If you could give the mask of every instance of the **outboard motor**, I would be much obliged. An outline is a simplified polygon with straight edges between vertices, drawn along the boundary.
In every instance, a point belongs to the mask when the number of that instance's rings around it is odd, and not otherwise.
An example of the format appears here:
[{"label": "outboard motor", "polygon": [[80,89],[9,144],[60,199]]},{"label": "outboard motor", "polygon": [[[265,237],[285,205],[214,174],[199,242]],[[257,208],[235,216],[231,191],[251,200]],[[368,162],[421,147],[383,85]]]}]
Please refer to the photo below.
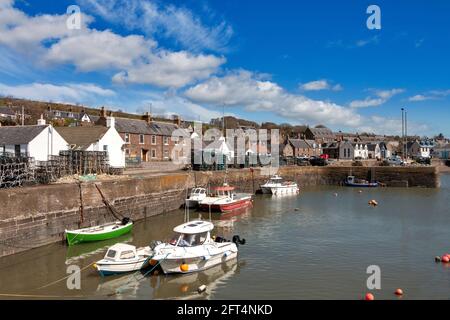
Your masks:
[{"label": "outboard motor", "polygon": [[245,245],[246,241],[244,238],[242,239],[241,240],[239,235],[235,235],[234,237],[233,235],[232,242],[233,242],[238,246],[240,245],[238,244]]},{"label": "outboard motor", "polygon": [[124,225],[125,225],[129,223],[130,222],[130,218],[128,217],[124,217],[121,222],[123,226]]},{"label": "outboard motor", "polygon": [[227,242],[227,240],[225,238],[218,236],[215,238],[215,242],[220,243]]}]

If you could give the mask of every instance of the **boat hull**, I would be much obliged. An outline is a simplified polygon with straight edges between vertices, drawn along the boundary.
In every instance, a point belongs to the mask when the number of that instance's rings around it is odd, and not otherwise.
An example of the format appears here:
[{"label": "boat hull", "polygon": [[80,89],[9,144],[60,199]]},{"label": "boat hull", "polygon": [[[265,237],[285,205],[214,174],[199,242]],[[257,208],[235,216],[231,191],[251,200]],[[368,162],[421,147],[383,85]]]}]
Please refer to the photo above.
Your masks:
[{"label": "boat hull", "polygon": [[261,187],[262,192],[265,194],[281,195],[294,194],[298,194],[299,192],[299,188],[296,186],[288,186],[284,187]]},{"label": "boat hull", "polygon": [[106,276],[125,273],[137,271],[142,269],[148,266],[148,258],[143,258],[136,261],[125,263],[108,263],[96,262],[95,267],[101,276]]},{"label": "boat hull", "polygon": [[69,245],[74,245],[79,243],[101,241],[110,239],[115,238],[128,233],[133,229],[133,223],[128,223],[127,225],[119,227],[119,228],[101,233],[91,233],[93,234],[66,230],[66,239]]},{"label": "boat hull", "polygon": [[[168,258],[160,260],[160,265],[162,269],[165,274],[184,274],[197,272],[205,270],[231,260],[236,259],[238,255],[238,251],[230,249],[226,251],[218,253],[207,258],[205,256],[201,256],[189,258]],[[181,267],[182,263],[183,264],[187,265],[187,270],[182,272]]]},{"label": "boat hull", "polygon": [[228,212],[253,206],[253,202],[251,198],[247,198],[249,199],[244,199],[233,202],[222,204],[216,203],[218,204],[200,204],[200,209],[204,211],[209,211],[209,210],[217,212]]},{"label": "boat hull", "polygon": [[199,202],[198,200],[186,199],[186,207],[191,209],[196,208],[199,206]]},{"label": "boat hull", "polygon": [[372,183],[364,184],[354,183],[346,182],[345,185],[349,187],[355,187],[366,188],[377,187],[380,185],[377,183]]}]

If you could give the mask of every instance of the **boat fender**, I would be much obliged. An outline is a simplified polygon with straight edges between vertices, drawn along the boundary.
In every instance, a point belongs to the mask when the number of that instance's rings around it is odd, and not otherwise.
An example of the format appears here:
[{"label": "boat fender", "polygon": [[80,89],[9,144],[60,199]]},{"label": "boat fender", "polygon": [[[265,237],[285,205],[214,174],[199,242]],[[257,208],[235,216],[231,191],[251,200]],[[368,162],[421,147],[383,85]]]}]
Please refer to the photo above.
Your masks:
[{"label": "boat fender", "polygon": [[205,286],[207,285],[200,285],[202,286],[198,287],[198,290],[197,290],[199,294],[205,291],[207,287]]},{"label": "boat fender", "polygon": [[183,272],[187,272],[189,270],[189,266],[188,265],[184,263],[185,264],[181,264],[180,266],[180,270]]},{"label": "boat fender", "polygon": [[121,222],[122,222],[122,225],[125,225],[129,223],[130,222],[130,218],[128,217],[124,217]]}]

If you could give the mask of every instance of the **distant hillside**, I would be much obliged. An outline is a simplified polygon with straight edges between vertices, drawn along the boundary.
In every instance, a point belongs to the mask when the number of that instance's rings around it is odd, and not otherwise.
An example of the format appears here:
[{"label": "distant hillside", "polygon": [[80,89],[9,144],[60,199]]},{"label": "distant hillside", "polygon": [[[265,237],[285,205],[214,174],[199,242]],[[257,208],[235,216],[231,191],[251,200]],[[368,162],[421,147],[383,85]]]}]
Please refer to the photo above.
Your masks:
[{"label": "distant hillside", "polygon": [[[35,124],[42,114],[45,114],[49,109],[54,110],[65,111],[77,113],[85,112],[90,115],[99,116],[100,114],[100,109],[93,108],[88,106],[67,104],[50,102],[46,102],[12,98],[8,97],[0,97],[0,106],[7,106],[14,111],[21,113],[23,106],[24,114],[30,116],[25,118],[25,125]],[[124,112],[120,110],[112,110],[105,106],[108,111],[112,111],[114,116],[133,119],[142,119],[142,115]],[[156,117],[155,120],[171,122],[173,121],[170,119]]]}]

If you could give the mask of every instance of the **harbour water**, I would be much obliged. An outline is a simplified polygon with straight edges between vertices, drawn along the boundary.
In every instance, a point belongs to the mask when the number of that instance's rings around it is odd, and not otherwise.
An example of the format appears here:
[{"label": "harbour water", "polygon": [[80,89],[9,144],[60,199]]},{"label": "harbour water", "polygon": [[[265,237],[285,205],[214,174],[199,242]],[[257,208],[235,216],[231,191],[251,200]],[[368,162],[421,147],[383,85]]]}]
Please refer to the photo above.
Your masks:
[{"label": "harbour water", "polygon": [[[240,248],[238,260],[200,273],[176,276],[155,275],[146,277],[134,274],[101,278],[89,264],[102,258],[107,247],[117,242],[127,242],[139,246],[147,245],[151,240],[164,240],[171,236],[173,227],[183,222],[184,216],[183,210],[137,222],[132,234],[106,242],[79,245],[69,248],[64,244],[58,243],[0,259],[0,299],[13,298],[151,299],[183,298],[191,299],[361,299],[368,290],[366,286],[368,265],[378,265],[381,271],[381,290],[372,290],[377,299],[400,299],[392,293],[397,288],[402,288],[405,293],[401,299],[450,299],[450,264],[434,263],[434,257],[450,251],[450,175],[442,175],[440,189],[396,188],[362,189],[339,187],[310,187],[302,189],[299,196],[276,197],[257,195],[253,209],[228,216],[213,215],[217,234],[230,238],[237,233],[248,242]],[[81,290],[69,290],[66,283],[67,269],[71,264],[81,267]],[[205,283],[207,291],[198,295],[197,288]],[[379,206],[372,207],[367,204],[370,199],[378,200]],[[191,218],[197,217],[197,213],[191,212]]]}]

